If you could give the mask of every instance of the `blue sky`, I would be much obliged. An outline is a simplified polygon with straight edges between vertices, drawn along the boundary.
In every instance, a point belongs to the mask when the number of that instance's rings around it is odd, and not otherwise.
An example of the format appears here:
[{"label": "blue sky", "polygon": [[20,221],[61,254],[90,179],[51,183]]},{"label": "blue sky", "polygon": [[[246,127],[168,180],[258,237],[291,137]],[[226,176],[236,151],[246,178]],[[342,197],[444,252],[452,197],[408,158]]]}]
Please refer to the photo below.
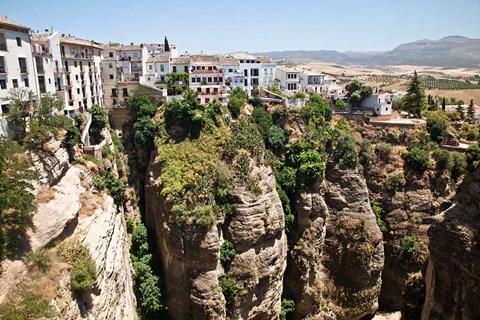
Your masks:
[{"label": "blue sky", "polygon": [[62,0],[0,0],[0,14],[36,30],[54,27],[56,31],[102,42],[162,42],[165,34],[172,45],[176,44],[180,53],[187,52],[223,53],[238,51],[311,50],[325,49],[343,51],[378,51],[392,49],[402,43],[423,39],[437,39],[450,35],[459,35],[480,39],[480,0],[282,0],[185,0],[181,1],[149,0]]}]

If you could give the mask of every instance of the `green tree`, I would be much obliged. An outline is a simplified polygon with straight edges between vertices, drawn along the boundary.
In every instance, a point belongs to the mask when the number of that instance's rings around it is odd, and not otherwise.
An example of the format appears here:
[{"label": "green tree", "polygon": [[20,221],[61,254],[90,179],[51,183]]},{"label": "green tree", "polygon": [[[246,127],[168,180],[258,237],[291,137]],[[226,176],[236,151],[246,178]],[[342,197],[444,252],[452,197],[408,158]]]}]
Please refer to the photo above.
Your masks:
[{"label": "green tree", "polygon": [[402,99],[402,103],[404,108],[409,112],[416,116],[416,117],[420,118],[422,113],[426,108],[425,99],[425,94],[424,90],[421,86],[421,83],[416,71],[414,71],[414,75],[408,84],[407,93]]},{"label": "green tree", "polygon": [[94,105],[88,110],[92,118],[92,122],[91,123],[89,133],[93,140],[93,142],[97,144],[101,142],[104,138],[101,133],[103,129],[109,127],[108,116],[108,111],[106,108],[96,105]]},{"label": "green tree", "polygon": [[33,187],[30,182],[35,177],[30,169],[29,160],[23,152],[22,147],[15,142],[4,138],[0,138],[0,256],[7,253],[7,256],[12,256],[18,253],[20,241],[28,229],[33,227],[32,217],[36,208],[33,203],[35,197],[32,193]]},{"label": "green tree", "polygon": [[241,109],[245,104],[248,98],[246,93],[241,87],[237,86],[238,87],[235,87],[229,91],[230,96],[229,97],[228,108],[233,118],[238,118],[241,112]]},{"label": "green tree", "polygon": [[30,114],[32,108],[33,102],[33,93],[24,89],[14,90],[9,97],[4,100],[9,102],[9,112],[5,116],[9,123],[9,127],[13,132],[13,138],[17,141],[23,141],[26,135],[27,131],[27,126],[28,118]]},{"label": "green tree", "polygon": [[354,79],[346,85],[345,89],[347,90],[347,96],[349,104],[353,107],[359,107],[363,100],[364,100],[370,96],[371,96],[373,92],[373,88],[363,83],[356,79]]},{"label": "green tree", "polygon": [[480,159],[480,148],[478,144],[474,144],[469,146],[466,152],[466,158],[467,168],[469,171],[473,171],[477,166]]},{"label": "green tree", "polygon": [[136,119],[143,105],[152,105],[152,101],[150,97],[149,97],[145,88],[140,86],[133,90],[130,96],[127,101],[127,105],[131,113]]},{"label": "green tree", "polygon": [[467,118],[470,123],[474,123],[475,121],[475,114],[476,116],[474,101],[473,103],[473,99],[471,99],[470,103],[467,110]]},{"label": "green tree", "polygon": [[169,92],[169,95],[178,95],[183,94],[183,93],[188,87],[189,80],[189,76],[188,73],[184,72],[170,72],[165,75],[166,82],[166,86]]},{"label": "green tree", "polygon": [[345,109],[346,105],[344,101],[345,100],[339,99],[338,99],[335,104],[336,108],[339,109]]},{"label": "green tree", "polygon": [[405,159],[407,164],[408,165],[413,169],[424,172],[427,168],[429,163],[429,155],[427,151],[419,148],[417,147],[413,147],[406,155]]},{"label": "green tree", "polygon": [[262,104],[260,97],[260,90],[256,85],[252,90],[251,94],[251,98],[249,99],[249,103],[255,107],[260,107]]},{"label": "green tree", "polygon": [[355,142],[352,135],[345,132],[342,132],[338,139],[336,147],[333,154],[334,159],[338,162],[341,168],[350,169],[355,169],[358,164],[358,158],[355,147]]},{"label": "green tree", "polygon": [[427,130],[429,131],[431,139],[437,143],[441,143],[444,139],[448,131],[448,121],[443,117],[437,116],[436,115],[429,117],[427,120]]},{"label": "green tree", "polygon": [[133,130],[134,140],[137,145],[142,148],[147,149],[153,147],[155,135],[158,133],[158,126],[151,118],[147,117],[143,117],[138,119],[133,126]]},{"label": "green tree", "polygon": [[457,106],[456,111],[460,117],[462,121],[463,120],[465,119],[465,110],[463,106],[464,105],[459,102],[458,102]]}]

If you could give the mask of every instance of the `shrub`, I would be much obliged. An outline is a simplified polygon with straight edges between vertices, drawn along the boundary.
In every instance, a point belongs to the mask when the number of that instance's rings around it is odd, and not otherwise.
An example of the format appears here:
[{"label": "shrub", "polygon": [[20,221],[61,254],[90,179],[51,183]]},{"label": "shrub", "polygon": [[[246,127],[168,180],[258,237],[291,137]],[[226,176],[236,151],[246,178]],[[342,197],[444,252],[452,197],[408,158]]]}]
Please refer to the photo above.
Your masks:
[{"label": "shrub", "polygon": [[341,168],[350,169],[355,169],[358,164],[358,158],[355,147],[355,142],[352,135],[346,133],[342,133],[339,138],[335,149],[333,154],[333,158],[338,162]]},{"label": "shrub", "polygon": [[294,94],[294,96],[293,97],[297,99],[304,99],[306,97],[305,93],[298,91]]},{"label": "shrub", "polygon": [[20,295],[20,300],[16,303],[8,303],[0,305],[0,319],[11,320],[37,319],[42,318],[50,318],[56,316],[53,308],[46,299],[42,299],[42,298],[36,295],[31,292],[21,292]]},{"label": "shrub", "polygon": [[429,162],[429,156],[428,152],[424,150],[417,147],[413,147],[406,155],[405,158],[407,165],[416,170],[420,171],[424,171],[427,169]]},{"label": "shrub", "polygon": [[268,112],[262,107],[255,107],[253,112],[252,115],[260,133],[261,133],[265,140],[266,142],[268,139],[268,137],[271,126],[272,128],[273,122],[272,115]]},{"label": "shrub", "polygon": [[448,121],[445,119],[441,117],[436,116],[432,116],[427,119],[427,130],[429,131],[431,139],[437,143],[441,143],[444,139],[448,131]]},{"label": "shrub", "polygon": [[221,289],[226,301],[226,305],[229,307],[233,306],[235,299],[237,295],[236,281],[232,278],[227,275],[223,276],[219,279],[219,285]]},{"label": "shrub", "polygon": [[434,151],[433,156],[436,162],[436,170],[440,172],[449,171],[452,169],[453,163],[452,158],[449,151],[448,151],[444,149],[438,149]]},{"label": "shrub", "polygon": [[287,318],[287,314],[291,313],[295,311],[295,302],[292,300],[282,299],[281,306],[280,320],[286,320]]},{"label": "shrub", "polygon": [[267,138],[267,142],[270,147],[274,149],[278,149],[284,145],[286,141],[285,133],[283,129],[276,126],[277,125],[272,125],[269,130],[268,133]]},{"label": "shrub", "polygon": [[117,206],[123,205],[125,198],[125,193],[126,189],[124,183],[114,174],[110,172],[106,172],[102,175],[96,175],[93,180],[93,184],[96,189],[102,191],[106,189],[109,195],[113,198],[114,202]]},{"label": "shrub", "polygon": [[158,132],[158,126],[152,119],[147,117],[144,117],[137,120],[133,126],[133,132],[135,143],[140,147],[145,149],[149,149],[153,147],[155,137]]},{"label": "shrub", "polygon": [[466,172],[467,166],[466,158],[465,154],[457,152],[452,152],[451,155],[452,162],[451,175],[452,179],[456,181],[459,178]]},{"label": "shrub", "polygon": [[385,181],[386,190],[389,192],[394,194],[394,193],[398,191],[400,186],[403,184],[402,177],[399,175],[392,175],[394,176],[389,176]]},{"label": "shrub", "polygon": [[101,133],[103,129],[108,127],[108,109],[104,108],[97,105],[93,105],[88,111],[91,113],[92,121],[90,127],[90,133],[95,143],[99,143],[104,139]]},{"label": "shrub", "polygon": [[474,170],[477,166],[480,159],[480,148],[478,144],[474,144],[469,146],[466,152],[466,158],[467,168],[470,172]]},{"label": "shrub", "polygon": [[27,254],[27,259],[31,266],[38,269],[39,270],[44,273],[48,271],[51,265],[51,262],[50,253],[47,248],[42,248],[40,249],[35,250],[37,251],[32,251]]},{"label": "shrub", "polygon": [[72,267],[70,271],[70,283],[72,291],[77,292],[82,292],[90,289],[96,281],[96,267],[88,248],[78,242],[63,242],[59,247],[59,255],[71,265]]},{"label": "shrub", "polygon": [[423,245],[418,239],[416,234],[413,234],[409,235],[404,235],[401,241],[401,247],[402,253],[406,258],[411,257],[415,254],[422,249]]},{"label": "shrub", "polygon": [[277,183],[281,186],[281,188],[291,195],[295,192],[297,175],[297,171],[295,168],[288,166],[284,165],[280,168],[279,168],[276,174]]},{"label": "shrub", "polygon": [[387,231],[384,223],[382,219],[383,210],[380,205],[375,198],[371,197],[370,198],[370,204],[371,208],[374,213],[376,217],[376,221],[379,228],[382,232],[383,233]]},{"label": "shrub", "polygon": [[71,124],[68,124],[66,129],[66,133],[63,143],[68,147],[72,147],[80,143],[81,141],[81,135],[80,131],[77,127],[70,123]]},{"label": "shrub", "polygon": [[379,158],[384,161],[387,162],[388,162],[389,159],[393,149],[391,144],[382,142],[382,143],[377,144],[375,147],[375,151]]},{"label": "shrub", "polygon": [[226,239],[225,239],[220,248],[220,260],[222,264],[222,266],[226,269],[230,264],[230,263],[234,258],[236,254],[236,252],[233,243]]},{"label": "shrub", "polygon": [[371,145],[371,141],[367,139],[362,140],[360,147],[359,158],[360,165],[361,163],[364,168],[369,168],[374,155],[374,153]]}]

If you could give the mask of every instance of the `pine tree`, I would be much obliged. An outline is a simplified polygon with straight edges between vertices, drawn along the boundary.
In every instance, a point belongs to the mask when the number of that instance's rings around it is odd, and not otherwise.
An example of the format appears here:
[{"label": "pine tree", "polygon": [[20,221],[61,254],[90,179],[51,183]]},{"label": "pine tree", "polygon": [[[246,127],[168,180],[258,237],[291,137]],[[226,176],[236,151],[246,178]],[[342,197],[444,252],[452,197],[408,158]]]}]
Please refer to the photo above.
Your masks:
[{"label": "pine tree", "polygon": [[442,110],[445,111],[446,109],[446,102],[445,97],[443,97],[442,104]]},{"label": "pine tree", "polygon": [[413,78],[410,81],[408,85],[407,93],[402,100],[403,100],[403,104],[405,109],[416,116],[416,117],[420,118],[422,113],[426,107],[425,94],[424,90],[421,86],[421,84],[416,71],[415,70]]},{"label": "pine tree", "polygon": [[476,115],[475,111],[475,107],[473,101],[473,99],[471,99],[470,103],[467,110],[467,117],[469,122],[472,123],[475,121],[475,115]]},{"label": "pine tree", "polygon": [[460,116],[460,117],[463,121],[465,118],[465,111],[463,105],[460,103],[458,103],[456,110],[456,111]]},{"label": "pine tree", "polygon": [[167,38],[165,35],[164,44],[164,50],[167,52],[171,51],[170,50],[169,43]]}]

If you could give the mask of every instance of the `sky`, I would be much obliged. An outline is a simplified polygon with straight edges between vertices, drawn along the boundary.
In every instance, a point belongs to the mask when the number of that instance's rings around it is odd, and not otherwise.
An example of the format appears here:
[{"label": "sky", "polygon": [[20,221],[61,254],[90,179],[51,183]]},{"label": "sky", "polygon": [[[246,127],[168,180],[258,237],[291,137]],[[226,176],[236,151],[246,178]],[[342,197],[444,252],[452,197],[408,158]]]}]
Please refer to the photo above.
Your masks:
[{"label": "sky", "polygon": [[0,0],[0,14],[36,30],[53,29],[60,33],[71,34],[81,38],[102,42],[141,43],[162,43],[165,35],[171,44],[176,44],[179,52],[216,54],[242,51],[255,52],[294,50],[382,51],[390,50],[403,43],[424,39],[436,40],[446,36],[457,35],[480,39],[480,0],[236,0],[185,0],[181,1],[149,0],[62,0]]}]

